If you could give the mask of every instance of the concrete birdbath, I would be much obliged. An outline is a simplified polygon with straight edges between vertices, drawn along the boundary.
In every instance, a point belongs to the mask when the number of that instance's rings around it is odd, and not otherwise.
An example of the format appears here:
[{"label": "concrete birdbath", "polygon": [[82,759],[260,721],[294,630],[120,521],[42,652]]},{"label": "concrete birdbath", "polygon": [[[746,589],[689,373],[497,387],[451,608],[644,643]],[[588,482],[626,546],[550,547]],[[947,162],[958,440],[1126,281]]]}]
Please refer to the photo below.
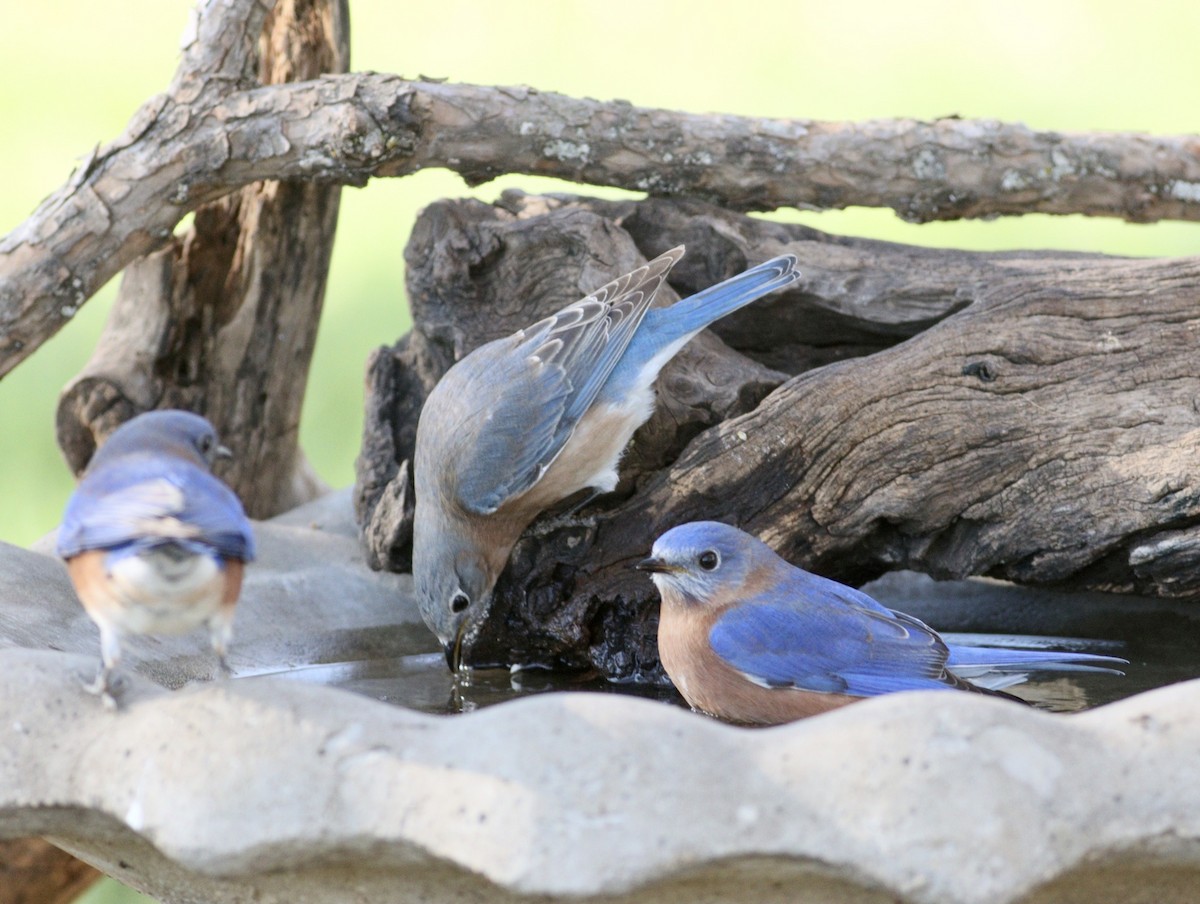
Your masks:
[{"label": "concrete birdbath", "polygon": [[[61,564],[42,552],[0,546],[0,836],[40,835],[164,902],[211,902],[546,901],[1029,902],[1118,900],[1195,901],[1200,891],[1199,681],[1178,684],[1078,714],[1054,714],[968,694],[901,694],[773,730],[728,727],[673,705],[623,694],[545,693],[456,716],[428,714],[472,704],[474,689],[454,686],[416,613],[407,577],[373,573],[364,564],[350,522],[347,494],[335,494],[260,527],[261,561],[249,572],[230,660],[238,679],[208,682],[215,668],[203,632],[176,640],[138,639],[127,644],[124,707],[112,714],[80,688],[95,667],[95,632],[74,599]],[[917,580],[889,578],[874,591],[883,599],[947,627],[988,628],[989,613],[1027,601],[1018,616],[1025,630],[1054,633],[1100,622],[1131,602],[1092,597],[1061,601],[984,583],[954,585],[954,595]],[[1158,633],[1195,638],[1199,623],[1185,608],[1135,602]],[[1115,682],[1139,686],[1137,649],[1129,678],[1090,688],[1046,684],[1043,694],[1114,693]]]}]

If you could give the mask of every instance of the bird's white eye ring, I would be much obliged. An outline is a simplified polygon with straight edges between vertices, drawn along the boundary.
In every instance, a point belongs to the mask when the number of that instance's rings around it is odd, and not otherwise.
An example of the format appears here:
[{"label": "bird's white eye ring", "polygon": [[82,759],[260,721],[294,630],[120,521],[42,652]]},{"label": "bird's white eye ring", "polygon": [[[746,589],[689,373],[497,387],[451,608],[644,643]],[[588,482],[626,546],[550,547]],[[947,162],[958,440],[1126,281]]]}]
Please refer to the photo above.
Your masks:
[{"label": "bird's white eye ring", "polygon": [[470,601],[466,594],[459,590],[452,598],[449,604],[451,612],[457,614],[466,610],[470,606]]},{"label": "bird's white eye ring", "polygon": [[707,571],[715,570],[720,565],[720,558],[718,554],[715,550],[706,550],[697,557],[697,561],[701,568]]}]

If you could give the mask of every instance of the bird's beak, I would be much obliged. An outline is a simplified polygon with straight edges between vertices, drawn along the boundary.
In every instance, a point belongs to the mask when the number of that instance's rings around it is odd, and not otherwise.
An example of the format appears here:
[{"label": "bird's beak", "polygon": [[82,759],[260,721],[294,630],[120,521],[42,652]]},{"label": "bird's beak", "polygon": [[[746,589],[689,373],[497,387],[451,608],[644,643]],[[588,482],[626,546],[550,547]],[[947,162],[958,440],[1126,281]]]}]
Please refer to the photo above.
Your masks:
[{"label": "bird's beak", "polygon": [[459,625],[452,643],[447,643],[444,648],[447,664],[452,673],[458,673],[462,666],[463,641],[467,626],[467,621],[465,617]]},{"label": "bird's beak", "polygon": [[213,455],[217,458],[230,459],[234,456],[233,455],[232,451],[224,445],[218,444]]},{"label": "bird's beak", "polygon": [[679,571],[678,567],[658,558],[651,556],[640,561],[633,567],[637,570],[652,573],[674,573]]}]

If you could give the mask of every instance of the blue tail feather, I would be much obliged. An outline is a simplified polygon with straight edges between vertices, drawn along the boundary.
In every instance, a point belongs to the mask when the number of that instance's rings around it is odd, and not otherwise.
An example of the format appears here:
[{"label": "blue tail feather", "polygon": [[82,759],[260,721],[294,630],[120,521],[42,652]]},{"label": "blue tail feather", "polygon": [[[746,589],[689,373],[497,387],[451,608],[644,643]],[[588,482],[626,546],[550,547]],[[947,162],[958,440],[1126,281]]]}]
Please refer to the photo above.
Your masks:
[{"label": "blue tail feather", "polygon": [[686,298],[669,307],[650,309],[640,332],[653,333],[662,347],[697,332],[719,319],[771,292],[786,286],[800,278],[796,256],[788,254],[771,259],[718,284]]},{"label": "blue tail feather", "polygon": [[632,340],[597,397],[599,403],[622,405],[647,389],[657,376],[659,369],[694,335],[711,323],[770,292],[795,282],[801,276],[795,255],[784,255],[770,260],[665,308],[652,308],[646,312]]},{"label": "blue tail feather", "polygon": [[[949,658],[945,666],[962,677],[971,677],[971,673],[1041,670],[1052,671],[1100,672],[1116,674],[1124,674],[1116,666],[1128,664],[1128,660],[1118,657],[1095,653],[1037,649],[1017,649],[1008,647],[953,643],[948,641]],[[950,641],[952,635],[943,637]],[[1070,644],[1070,639],[1060,639]]]}]

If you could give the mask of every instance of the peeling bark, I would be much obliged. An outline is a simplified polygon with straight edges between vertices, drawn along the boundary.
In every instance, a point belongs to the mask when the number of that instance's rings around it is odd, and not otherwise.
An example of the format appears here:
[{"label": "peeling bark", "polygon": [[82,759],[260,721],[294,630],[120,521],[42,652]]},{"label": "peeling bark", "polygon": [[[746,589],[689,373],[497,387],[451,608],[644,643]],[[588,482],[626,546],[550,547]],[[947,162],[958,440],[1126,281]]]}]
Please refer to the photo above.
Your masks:
[{"label": "peeling bark", "polygon": [[[231,462],[219,465],[219,474],[239,493],[252,517],[267,517],[306,501],[325,489],[298,449],[299,418],[322,304],[338,209],[339,186],[274,181],[258,183],[199,209],[188,234],[130,265],[100,344],[82,373],[64,390],[57,413],[58,442],[74,472],[80,473],[105,435],[133,415],[153,408],[178,407],[206,414],[237,453]],[[267,16],[258,54],[233,55],[257,63],[256,79],[269,83],[313,77],[324,71],[344,71],[348,65],[348,24],[342,0],[284,0]],[[185,68],[175,90],[186,96],[202,96],[217,75]],[[221,39],[240,48],[241,33],[225,30]]]}]

